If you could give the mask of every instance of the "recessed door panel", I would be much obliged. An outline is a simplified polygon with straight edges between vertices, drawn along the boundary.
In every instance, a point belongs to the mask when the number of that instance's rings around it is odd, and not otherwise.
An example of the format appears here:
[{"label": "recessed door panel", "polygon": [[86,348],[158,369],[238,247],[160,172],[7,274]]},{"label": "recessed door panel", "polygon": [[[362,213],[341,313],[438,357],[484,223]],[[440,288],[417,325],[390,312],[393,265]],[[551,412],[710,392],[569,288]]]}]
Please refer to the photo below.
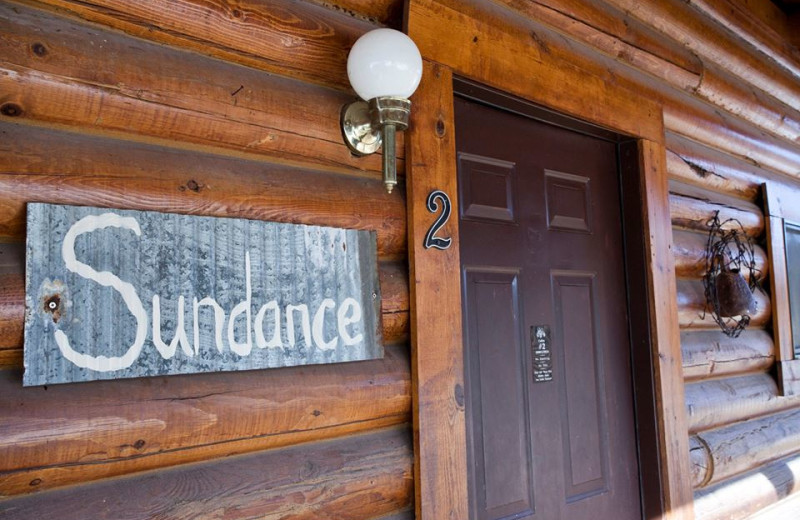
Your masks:
[{"label": "recessed door panel", "polygon": [[530,473],[530,448],[525,439],[529,437],[524,360],[524,354],[521,350],[518,273],[514,271],[482,268],[466,268],[464,277],[466,313],[471,325],[464,340],[469,344],[467,360],[469,384],[475,391],[469,393],[473,429],[471,433],[474,469],[473,476],[475,489],[479,491],[474,498],[477,517],[482,519],[517,518],[524,518],[532,512],[532,479]]}]

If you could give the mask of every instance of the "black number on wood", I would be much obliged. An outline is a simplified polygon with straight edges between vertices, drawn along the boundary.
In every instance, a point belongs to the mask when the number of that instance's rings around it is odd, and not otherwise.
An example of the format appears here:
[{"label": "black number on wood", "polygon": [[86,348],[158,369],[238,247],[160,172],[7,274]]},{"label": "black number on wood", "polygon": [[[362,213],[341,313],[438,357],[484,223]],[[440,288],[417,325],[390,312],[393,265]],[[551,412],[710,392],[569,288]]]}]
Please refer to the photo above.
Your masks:
[{"label": "black number on wood", "polygon": [[451,202],[448,195],[444,192],[440,190],[434,190],[429,195],[427,199],[427,209],[432,213],[439,211],[439,200],[442,204],[442,209],[441,213],[427,232],[424,243],[424,247],[428,249],[432,247],[443,250],[448,249],[452,242],[452,238],[441,238],[434,235],[445,225],[449,218],[451,213]]}]

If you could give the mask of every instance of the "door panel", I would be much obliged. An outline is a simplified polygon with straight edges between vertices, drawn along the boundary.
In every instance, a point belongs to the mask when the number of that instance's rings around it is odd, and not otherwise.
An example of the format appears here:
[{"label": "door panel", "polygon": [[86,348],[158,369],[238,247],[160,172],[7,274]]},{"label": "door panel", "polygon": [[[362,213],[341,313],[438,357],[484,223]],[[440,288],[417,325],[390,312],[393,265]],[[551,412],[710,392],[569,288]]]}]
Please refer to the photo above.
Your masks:
[{"label": "door panel", "polygon": [[521,460],[530,461],[530,448],[525,439],[529,437],[525,387],[524,352],[520,350],[519,323],[518,272],[512,271],[471,269],[465,272],[464,280],[470,311],[476,318],[470,325],[471,352],[475,354],[468,364],[471,368],[468,378],[471,386],[479,390],[472,393],[471,409],[476,419],[471,435],[476,454],[474,480],[476,490],[481,490],[475,498],[480,518],[500,518],[530,512],[532,484],[529,464],[517,464]]},{"label": "door panel", "polygon": [[[633,411],[616,144],[457,97],[456,116],[460,213],[459,217],[462,269],[471,517],[492,520],[503,518],[621,520],[641,518]],[[533,330],[549,329],[552,378],[534,378]]]}]

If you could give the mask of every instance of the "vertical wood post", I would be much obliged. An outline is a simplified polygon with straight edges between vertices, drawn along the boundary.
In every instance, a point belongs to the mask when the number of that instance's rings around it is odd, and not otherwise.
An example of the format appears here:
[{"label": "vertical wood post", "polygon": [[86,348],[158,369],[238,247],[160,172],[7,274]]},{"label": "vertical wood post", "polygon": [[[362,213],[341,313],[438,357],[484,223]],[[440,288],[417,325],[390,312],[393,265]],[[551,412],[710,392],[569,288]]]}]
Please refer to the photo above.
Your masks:
[{"label": "vertical wood post", "polygon": [[662,482],[665,504],[664,519],[677,520],[689,520],[694,518],[689,462],[689,452],[679,332],[671,223],[669,209],[666,154],[663,144],[641,139],[639,143],[643,201],[643,215],[648,268],[648,286],[653,293],[649,299],[655,380],[655,386]]},{"label": "vertical wood post", "polygon": [[[415,457],[415,505],[417,520],[461,520],[467,518],[467,483],[460,272],[452,71],[441,65],[425,62],[422,81],[413,100],[410,127],[406,134],[406,157],[409,239],[413,409]],[[453,238],[451,246],[446,250],[424,248],[424,237],[438,216],[427,209],[426,200],[432,190],[442,190],[450,197],[453,207],[450,220],[438,231],[437,236]]]}]

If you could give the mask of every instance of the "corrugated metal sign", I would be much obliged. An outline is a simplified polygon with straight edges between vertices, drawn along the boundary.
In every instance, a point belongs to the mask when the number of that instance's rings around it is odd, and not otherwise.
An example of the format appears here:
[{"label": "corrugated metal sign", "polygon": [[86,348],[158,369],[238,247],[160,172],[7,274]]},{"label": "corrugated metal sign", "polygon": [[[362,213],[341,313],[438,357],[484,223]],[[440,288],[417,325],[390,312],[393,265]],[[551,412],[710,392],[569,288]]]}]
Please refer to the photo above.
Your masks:
[{"label": "corrugated metal sign", "polygon": [[384,356],[380,328],[380,297],[375,232],[270,222],[44,204],[28,204],[27,230],[25,343],[24,347],[25,385],[191,373],[240,370],[373,359]]}]

